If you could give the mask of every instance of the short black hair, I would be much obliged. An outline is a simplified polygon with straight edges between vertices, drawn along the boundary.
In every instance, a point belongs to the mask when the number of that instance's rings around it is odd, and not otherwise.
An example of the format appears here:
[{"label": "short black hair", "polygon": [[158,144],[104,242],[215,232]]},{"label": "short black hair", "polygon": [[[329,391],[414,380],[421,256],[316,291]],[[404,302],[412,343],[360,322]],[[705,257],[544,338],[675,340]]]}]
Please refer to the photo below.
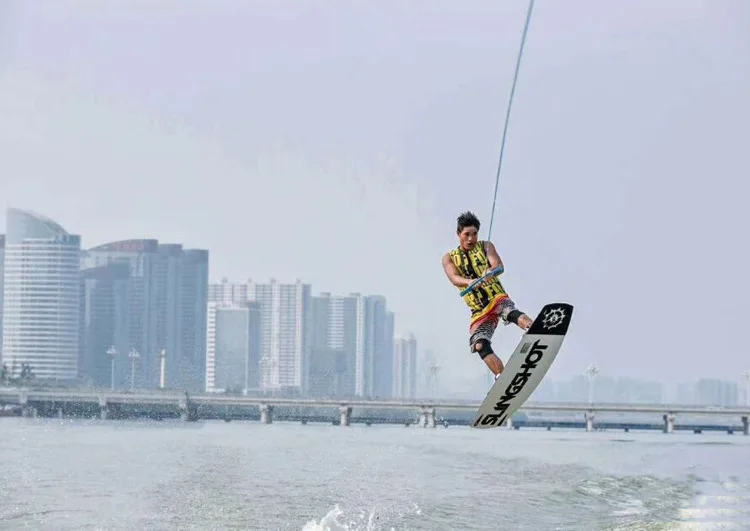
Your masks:
[{"label": "short black hair", "polygon": [[478,231],[480,228],[480,222],[476,215],[469,211],[467,211],[459,215],[457,219],[457,234],[467,227],[475,227]]}]

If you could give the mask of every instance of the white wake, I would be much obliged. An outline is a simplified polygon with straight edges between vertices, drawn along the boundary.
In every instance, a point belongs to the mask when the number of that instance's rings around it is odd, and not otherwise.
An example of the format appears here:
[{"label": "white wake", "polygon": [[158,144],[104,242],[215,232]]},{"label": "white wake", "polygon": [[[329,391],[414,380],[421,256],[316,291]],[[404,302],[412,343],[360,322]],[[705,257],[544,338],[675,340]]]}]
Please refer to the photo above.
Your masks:
[{"label": "white wake", "polygon": [[[373,508],[369,513],[362,511],[353,518],[346,518],[343,511],[337,505],[318,521],[311,520],[303,527],[301,531],[391,531],[397,531],[397,529],[391,525],[381,527],[376,511]],[[416,505],[414,505],[410,515],[421,516],[421,509]],[[400,513],[396,516],[403,518],[406,514]]]}]

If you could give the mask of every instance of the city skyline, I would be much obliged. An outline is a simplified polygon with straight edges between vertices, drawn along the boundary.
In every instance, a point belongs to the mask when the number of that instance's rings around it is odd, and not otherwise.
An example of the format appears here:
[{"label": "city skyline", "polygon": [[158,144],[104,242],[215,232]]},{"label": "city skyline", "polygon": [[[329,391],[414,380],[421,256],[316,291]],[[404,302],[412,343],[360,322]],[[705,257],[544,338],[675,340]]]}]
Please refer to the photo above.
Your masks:
[{"label": "city skyline", "polygon": [[[313,386],[325,396],[415,396],[415,386],[394,385],[392,379],[406,370],[412,380],[417,368],[415,339],[413,357],[394,365],[394,315],[383,296],[355,294],[342,297],[323,292],[313,295],[310,283],[248,282],[241,284],[209,283],[209,251],[152,239],[128,239],[82,248],[82,236],[69,234],[59,223],[35,211],[7,208],[6,215],[7,234],[2,236],[3,281],[2,300],[2,347],[0,358],[11,379],[27,365],[36,379],[101,386],[141,388],[177,388],[200,392],[242,387],[244,393],[276,391],[307,394]],[[344,387],[331,388],[330,373],[334,368],[319,365],[328,355],[341,356],[344,370],[337,375]],[[237,366],[243,366],[244,377],[236,381]]]},{"label": "city skyline", "polygon": [[[237,284],[224,278],[219,283],[209,283],[209,339],[208,356],[212,361],[224,358],[229,363],[241,363],[240,358],[244,356],[246,366],[258,371],[257,392],[300,392],[307,396],[349,397],[415,397],[416,387],[395,384],[405,369],[411,376],[417,372],[416,339],[412,340],[414,353],[408,360],[396,360],[394,353],[400,341],[394,333],[395,314],[389,310],[386,298],[380,295],[355,293],[337,295],[322,291],[313,294],[312,286],[298,279],[293,283],[283,283],[271,278],[268,282],[247,281]],[[236,326],[228,325],[222,330],[219,320],[222,313],[246,315],[250,305],[258,306],[255,324],[242,317]],[[295,380],[283,382],[274,375],[281,366],[294,367]],[[242,374],[224,378],[216,388],[237,387],[243,380]],[[247,342],[249,328],[258,328],[259,341],[252,347]],[[233,343],[234,347],[222,348],[220,343]],[[245,381],[253,380],[245,368]],[[255,390],[245,384],[244,392]]]},{"label": "city skyline", "polygon": [[[73,235],[78,242],[81,261],[81,269],[101,267],[102,263],[96,254],[119,253],[136,253],[142,251],[146,248],[160,246],[164,248],[186,249],[192,251],[206,252],[210,253],[210,249],[193,248],[182,243],[173,243],[155,236],[147,237],[141,237],[137,236],[123,239],[106,239],[86,248],[85,234],[77,233]],[[344,293],[334,293],[326,288],[316,287],[299,277],[285,281],[273,275],[264,280],[254,280],[252,275],[244,275],[244,284],[275,282],[281,284],[298,282],[312,286],[311,294],[316,296],[327,295],[335,297],[361,293],[366,296],[383,296],[375,293],[367,294],[355,290]],[[58,226],[62,231],[67,233],[56,220],[35,209],[11,206],[6,208],[6,212],[12,211],[33,216]],[[208,278],[208,285],[228,284],[234,286],[241,286],[242,282],[231,282],[225,274],[211,274],[211,265],[209,259]],[[3,216],[0,227],[0,258],[4,261],[7,240],[6,236],[7,230],[5,217]],[[398,333],[406,335],[413,333],[410,328],[406,327]],[[4,285],[4,275],[0,280],[0,290]]]},{"label": "city skyline", "polygon": [[[167,249],[175,244],[158,243],[158,239],[141,239],[137,238],[113,242],[102,243],[89,248],[83,248],[83,236],[75,235],[75,239],[81,247],[81,275],[86,276],[89,269],[95,276],[100,268],[100,265],[95,257],[97,252],[101,253],[114,250],[110,246],[119,244],[125,252],[135,250],[132,246],[155,245],[165,246]],[[118,349],[124,356],[126,352],[135,350],[140,356],[141,352],[147,352],[148,363],[139,361],[139,378],[147,378],[153,383],[160,378],[160,363],[159,352],[163,349],[157,348],[146,348],[135,346],[132,342]],[[315,297],[321,296],[338,298],[353,295],[335,294],[323,288],[316,288],[310,284],[305,283],[299,277],[293,281],[310,287],[310,296]],[[733,380],[731,375],[720,376],[718,379],[731,382],[736,382],[739,386],[738,397],[744,396],[743,383],[747,380],[743,373],[738,374]],[[31,214],[40,218],[64,231],[56,221],[30,209],[26,210],[10,207],[8,211]],[[226,276],[214,275],[209,275],[211,269],[209,262],[207,274],[209,290],[212,285],[231,284]],[[449,389],[449,394],[454,392],[473,396],[484,391],[476,388],[458,389]],[[120,367],[117,372],[118,381],[122,382],[129,378],[129,369]],[[699,379],[683,381],[685,380],[667,382],[668,385],[675,388],[681,386],[689,385]],[[400,333],[394,333],[394,337],[407,337],[414,334],[405,326]],[[7,254],[7,240],[6,235],[2,233],[3,249],[2,247],[3,257]],[[252,280],[252,276],[247,274],[245,284],[265,284],[256,280]],[[419,355],[421,370],[427,370],[424,355]],[[270,277],[267,282],[283,284],[285,283],[274,277]],[[151,377],[140,373],[146,367],[151,367],[150,371]],[[572,372],[567,376],[574,378],[585,372],[580,373]],[[206,349],[202,347],[200,354],[201,358],[205,357]],[[429,346],[422,345],[421,351],[432,350]],[[109,371],[109,368],[102,365],[100,371]],[[357,392],[361,393],[364,389],[360,383]],[[0,286],[5,286],[6,281],[3,275],[3,282]],[[103,359],[98,359],[99,365],[103,363]],[[182,244],[176,244],[178,248],[182,249]],[[372,297],[379,297],[379,295],[364,295]],[[421,379],[427,376],[421,373]],[[442,368],[439,364],[434,366]],[[128,245],[132,248],[125,249]],[[174,349],[165,349],[169,351]],[[90,267],[86,266],[87,262]]]},{"label": "city skyline", "polygon": [[[3,364],[9,359],[15,368],[29,364],[38,378],[75,379],[98,372],[101,385],[106,368],[105,348],[111,364],[111,386],[123,386],[128,379],[120,363],[116,372],[113,356],[118,352],[131,358],[130,386],[135,386],[136,354],[138,358],[138,387],[191,386],[189,374],[199,368],[200,392],[213,386],[216,377],[225,379],[244,363],[244,391],[292,388],[321,396],[373,396],[414,397],[430,388],[435,395],[437,381],[425,384],[426,372],[438,367],[429,351],[419,355],[413,332],[404,337],[394,332],[394,316],[382,295],[336,295],[326,291],[314,292],[311,285],[296,279],[295,283],[247,281],[235,284],[226,278],[210,283],[208,274],[209,250],[184,249],[181,244],[164,244],[155,239],[134,239],[81,248],[82,237],[68,232],[54,220],[32,211],[9,208],[6,213],[8,232],[0,236],[3,263]],[[669,386],[660,381],[601,374],[598,366],[591,364],[585,372],[571,377],[567,382],[546,378],[535,395],[550,400],[580,400],[588,392],[590,401],[603,394],[613,402],[738,405],[749,402],[750,370],[735,378],[701,378]],[[205,295],[197,299],[207,310],[183,332],[153,331],[113,319],[113,315],[131,313],[134,300],[137,307],[167,295],[167,285],[173,285],[174,306],[183,307],[182,299],[196,279]],[[246,345],[250,336],[257,345],[252,369],[249,352],[225,366],[216,365],[217,335],[220,312],[236,313],[238,306],[259,317],[243,332]],[[339,351],[350,359],[349,387],[325,378],[335,364],[321,369],[316,357]],[[44,335],[18,333],[24,329],[24,319],[42,331],[48,321],[63,335],[51,337],[52,350],[38,347],[51,344]],[[72,309],[63,313],[47,311],[46,292],[54,295],[53,306]],[[203,257],[205,265],[197,278],[190,275],[195,257]],[[177,337],[197,337],[198,349],[191,353],[190,339],[175,347]],[[124,282],[134,274],[145,279],[135,291]],[[98,327],[121,342],[98,341]],[[166,334],[165,339],[145,347],[142,339]],[[263,362],[275,359],[275,372],[264,374]],[[172,268],[179,275],[171,281],[160,279]],[[482,396],[479,389],[459,394]],[[80,331],[80,344],[69,342]],[[291,326],[285,345],[283,328]],[[182,353],[179,357],[168,356],[174,349]],[[283,331],[279,337],[273,336],[275,328]],[[77,322],[80,307],[83,321]],[[248,383],[257,377],[257,386]],[[164,371],[167,358],[170,371]],[[289,344],[288,337],[299,337]]]}]

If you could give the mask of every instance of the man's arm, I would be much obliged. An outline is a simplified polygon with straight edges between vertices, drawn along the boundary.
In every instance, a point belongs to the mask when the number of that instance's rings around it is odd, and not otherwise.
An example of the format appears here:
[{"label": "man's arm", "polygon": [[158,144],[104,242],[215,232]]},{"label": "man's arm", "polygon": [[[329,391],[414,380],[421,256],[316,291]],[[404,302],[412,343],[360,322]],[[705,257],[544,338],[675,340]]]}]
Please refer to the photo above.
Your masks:
[{"label": "man's arm", "polygon": [[461,275],[457,268],[451,259],[449,253],[446,253],[442,259],[442,264],[445,272],[448,278],[453,285],[460,288],[465,288],[474,280],[465,278]]},{"label": "man's arm", "polygon": [[494,269],[501,265],[504,270],[504,264],[499,256],[493,243],[487,240],[486,245],[486,252],[488,260],[490,265],[490,269]]}]

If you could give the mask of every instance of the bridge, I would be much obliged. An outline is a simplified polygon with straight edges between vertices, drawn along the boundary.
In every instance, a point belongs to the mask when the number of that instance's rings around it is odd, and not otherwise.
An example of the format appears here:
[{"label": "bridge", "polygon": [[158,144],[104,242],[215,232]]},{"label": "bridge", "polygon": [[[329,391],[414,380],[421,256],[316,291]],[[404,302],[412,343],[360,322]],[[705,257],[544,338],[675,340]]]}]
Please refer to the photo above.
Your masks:
[{"label": "bridge", "polygon": [[[0,406],[15,406],[23,416],[96,416],[102,419],[147,416],[154,418],[178,417],[186,421],[194,421],[200,418],[246,419],[259,418],[261,423],[271,424],[275,412],[281,413],[280,417],[304,422],[332,420],[342,426],[349,426],[352,421],[352,413],[355,407],[367,423],[383,421],[393,422],[394,410],[399,413],[402,422],[419,424],[424,427],[436,427],[438,423],[438,411],[446,418],[445,412],[453,411],[458,418],[451,419],[451,423],[466,424],[480,406],[479,401],[465,402],[423,399],[407,400],[329,399],[258,397],[212,394],[191,395],[181,391],[142,391],[128,392],[91,389],[40,389],[0,387]],[[749,434],[750,407],[717,407],[653,404],[539,403],[529,402],[520,409],[516,416],[506,421],[507,427],[518,429],[518,424],[547,427],[579,424],[574,422],[549,421],[545,424],[538,421],[516,421],[518,414],[546,413],[551,414],[583,414],[583,425],[587,431],[608,427],[624,429],[633,428],[653,429],[653,425],[646,423],[594,423],[597,414],[659,414],[662,420],[662,428],[665,433],[673,433],[679,415],[711,417],[715,423],[696,426],[678,426],[696,431],[719,428],[717,418],[742,421],[738,427],[745,436]],[[732,433],[735,427],[721,427]],[[392,413],[384,416],[383,411]],[[409,416],[418,413],[418,417]]]}]

